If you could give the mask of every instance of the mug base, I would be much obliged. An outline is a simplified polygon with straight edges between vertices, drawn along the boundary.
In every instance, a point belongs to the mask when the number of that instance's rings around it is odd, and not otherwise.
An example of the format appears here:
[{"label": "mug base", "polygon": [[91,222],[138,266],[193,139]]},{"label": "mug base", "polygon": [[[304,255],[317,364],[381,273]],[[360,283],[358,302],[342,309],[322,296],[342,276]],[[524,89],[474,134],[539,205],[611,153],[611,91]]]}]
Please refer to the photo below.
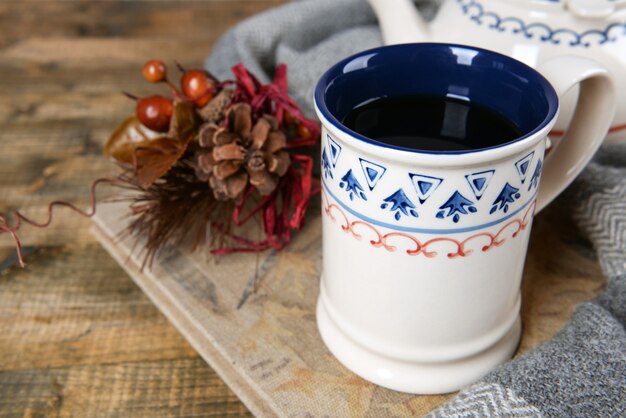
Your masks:
[{"label": "mug base", "polygon": [[397,391],[414,394],[428,395],[450,393],[476,381],[496,367],[511,358],[517,348],[521,335],[521,320],[519,316],[509,331],[496,343],[484,351],[469,357],[447,362],[427,363],[417,363],[386,357],[368,350],[355,342],[343,333],[329,315],[321,297],[317,303],[317,323],[322,339],[332,354],[347,368],[362,378],[380,386]]}]

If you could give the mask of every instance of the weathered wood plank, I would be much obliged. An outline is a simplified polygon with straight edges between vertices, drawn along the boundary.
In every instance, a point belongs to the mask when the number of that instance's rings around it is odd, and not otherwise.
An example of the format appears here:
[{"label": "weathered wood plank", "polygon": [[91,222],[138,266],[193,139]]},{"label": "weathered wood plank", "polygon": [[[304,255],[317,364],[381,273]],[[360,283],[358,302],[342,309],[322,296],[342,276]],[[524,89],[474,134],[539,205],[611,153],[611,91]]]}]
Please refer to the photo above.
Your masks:
[{"label": "weathered wood plank", "polygon": [[195,357],[194,352],[176,332],[154,308],[148,299],[142,296],[141,291],[129,281],[122,270],[95,244],[61,249],[40,250],[32,255],[32,266],[16,275],[6,274],[0,277],[1,292],[0,297],[0,342],[0,370],[51,368],[88,364],[145,361]]},{"label": "weathered wood plank", "polygon": [[29,64],[45,65],[49,67],[70,69],[72,68],[101,69],[104,64],[112,69],[133,65],[142,64],[149,58],[157,56],[165,60],[177,59],[182,60],[194,60],[193,64],[201,64],[197,60],[202,59],[208,54],[213,41],[219,36],[221,32],[209,33],[201,40],[197,39],[187,45],[185,40],[161,38],[154,39],[138,38],[114,38],[108,39],[94,38],[72,39],[48,37],[37,38],[33,37],[10,46],[5,49],[4,60],[19,61]]},{"label": "weathered wood plank", "polygon": [[147,417],[208,417],[251,416],[246,409],[200,358],[159,361],[128,362],[113,364],[80,365],[63,368],[37,369],[26,369],[10,372],[0,371],[0,417]]},{"label": "weathered wood plank", "polygon": [[281,0],[254,0],[250,1],[232,0],[219,0],[215,1],[117,1],[95,2],[65,1],[61,2],[39,1],[0,2],[0,48],[14,42],[40,34],[68,38],[96,37],[101,38],[124,37],[150,37],[159,38],[200,39],[208,33],[220,33],[225,29],[245,17],[282,2]]}]

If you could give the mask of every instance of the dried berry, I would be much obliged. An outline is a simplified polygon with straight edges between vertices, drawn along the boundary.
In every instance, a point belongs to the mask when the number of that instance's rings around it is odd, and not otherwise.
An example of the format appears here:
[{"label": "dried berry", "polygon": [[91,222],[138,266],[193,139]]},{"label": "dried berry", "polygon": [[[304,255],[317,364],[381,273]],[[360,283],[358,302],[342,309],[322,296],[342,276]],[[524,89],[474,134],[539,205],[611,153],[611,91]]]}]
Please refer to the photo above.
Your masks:
[{"label": "dried berry", "polygon": [[295,125],[297,122],[296,118],[293,115],[293,114],[288,111],[285,111],[284,114],[283,119],[285,124],[288,125]]},{"label": "dried berry", "polygon": [[302,123],[301,122],[298,126],[297,133],[298,133],[298,137],[306,139],[311,138],[312,134],[308,127],[307,127]]},{"label": "dried berry", "polygon": [[184,72],[180,82],[182,90],[186,97],[193,101],[197,107],[204,107],[213,97],[213,91],[214,83],[207,72],[203,70],[196,70],[188,70]]},{"label": "dried berry", "polygon": [[149,60],[144,64],[142,73],[145,79],[150,82],[155,83],[167,80],[167,72],[165,64],[159,60]]},{"label": "dried berry", "polygon": [[155,95],[139,99],[136,105],[136,116],[143,125],[152,130],[158,132],[167,132],[169,128],[171,119],[173,112],[173,104],[171,99],[158,95]]}]

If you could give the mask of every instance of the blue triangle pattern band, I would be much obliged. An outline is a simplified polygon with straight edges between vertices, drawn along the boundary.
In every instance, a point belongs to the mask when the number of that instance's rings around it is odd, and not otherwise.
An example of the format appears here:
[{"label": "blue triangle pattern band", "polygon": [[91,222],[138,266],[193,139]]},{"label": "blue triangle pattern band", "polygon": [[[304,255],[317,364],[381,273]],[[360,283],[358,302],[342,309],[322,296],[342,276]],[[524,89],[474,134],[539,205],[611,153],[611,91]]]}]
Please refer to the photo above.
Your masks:
[{"label": "blue triangle pattern band", "polygon": [[486,179],[484,178],[476,178],[472,181],[477,190],[482,190],[486,182]]},{"label": "blue triangle pattern band", "polygon": [[515,165],[521,180],[522,184],[525,182],[527,175],[529,167],[533,159],[534,155],[534,150],[516,162]]},{"label": "blue triangle pattern band", "polygon": [[470,187],[476,198],[480,200],[480,199],[485,192],[496,170],[491,170],[487,170],[466,175],[465,177]]},{"label": "blue triangle pattern band", "polygon": [[444,179],[436,177],[413,173],[409,173],[409,176],[416,192],[418,196],[420,203],[424,203],[442,183]]},{"label": "blue triangle pattern band", "polygon": [[333,167],[335,167],[337,163],[341,153],[342,148],[329,134],[325,135],[327,136],[328,146],[330,150],[330,156]]},{"label": "blue triangle pattern band", "polygon": [[384,166],[362,158],[359,158],[360,164],[363,171],[366,182],[371,192],[374,189],[385,173],[387,169]]}]

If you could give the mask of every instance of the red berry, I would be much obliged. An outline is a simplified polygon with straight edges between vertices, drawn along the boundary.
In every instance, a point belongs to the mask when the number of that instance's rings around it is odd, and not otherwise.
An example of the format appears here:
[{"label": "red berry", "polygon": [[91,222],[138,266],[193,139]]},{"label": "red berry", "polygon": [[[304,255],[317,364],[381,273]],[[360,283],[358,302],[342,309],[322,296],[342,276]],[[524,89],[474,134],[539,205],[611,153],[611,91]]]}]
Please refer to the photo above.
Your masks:
[{"label": "red berry", "polygon": [[137,100],[136,115],[141,123],[148,128],[157,132],[167,132],[173,112],[173,104],[171,100],[165,97],[157,95],[154,95]]},{"label": "red berry", "polygon": [[286,125],[293,125],[297,123],[297,122],[293,114],[288,111],[285,111],[283,116],[284,118],[283,120]]},{"label": "red berry", "polygon": [[150,82],[155,83],[160,82],[165,80],[167,72],[165,64],[159,60],[149,60],[144,64],[143,69],[143,75],[146,80]]},{"label": "red berry", "polygon": [[301,122],[298,126],[298,136],[301,138],[310,138],[312,135],[312,133],[309,128],[308,128],[302,123]]},{"label": "red berry", "polygon": [[191,70],[185,71],[181,79],[181,85],[184,95],[192,100],[198,108],[206,105],[212,98],[213,81],[212,81],[204,70]]}]

